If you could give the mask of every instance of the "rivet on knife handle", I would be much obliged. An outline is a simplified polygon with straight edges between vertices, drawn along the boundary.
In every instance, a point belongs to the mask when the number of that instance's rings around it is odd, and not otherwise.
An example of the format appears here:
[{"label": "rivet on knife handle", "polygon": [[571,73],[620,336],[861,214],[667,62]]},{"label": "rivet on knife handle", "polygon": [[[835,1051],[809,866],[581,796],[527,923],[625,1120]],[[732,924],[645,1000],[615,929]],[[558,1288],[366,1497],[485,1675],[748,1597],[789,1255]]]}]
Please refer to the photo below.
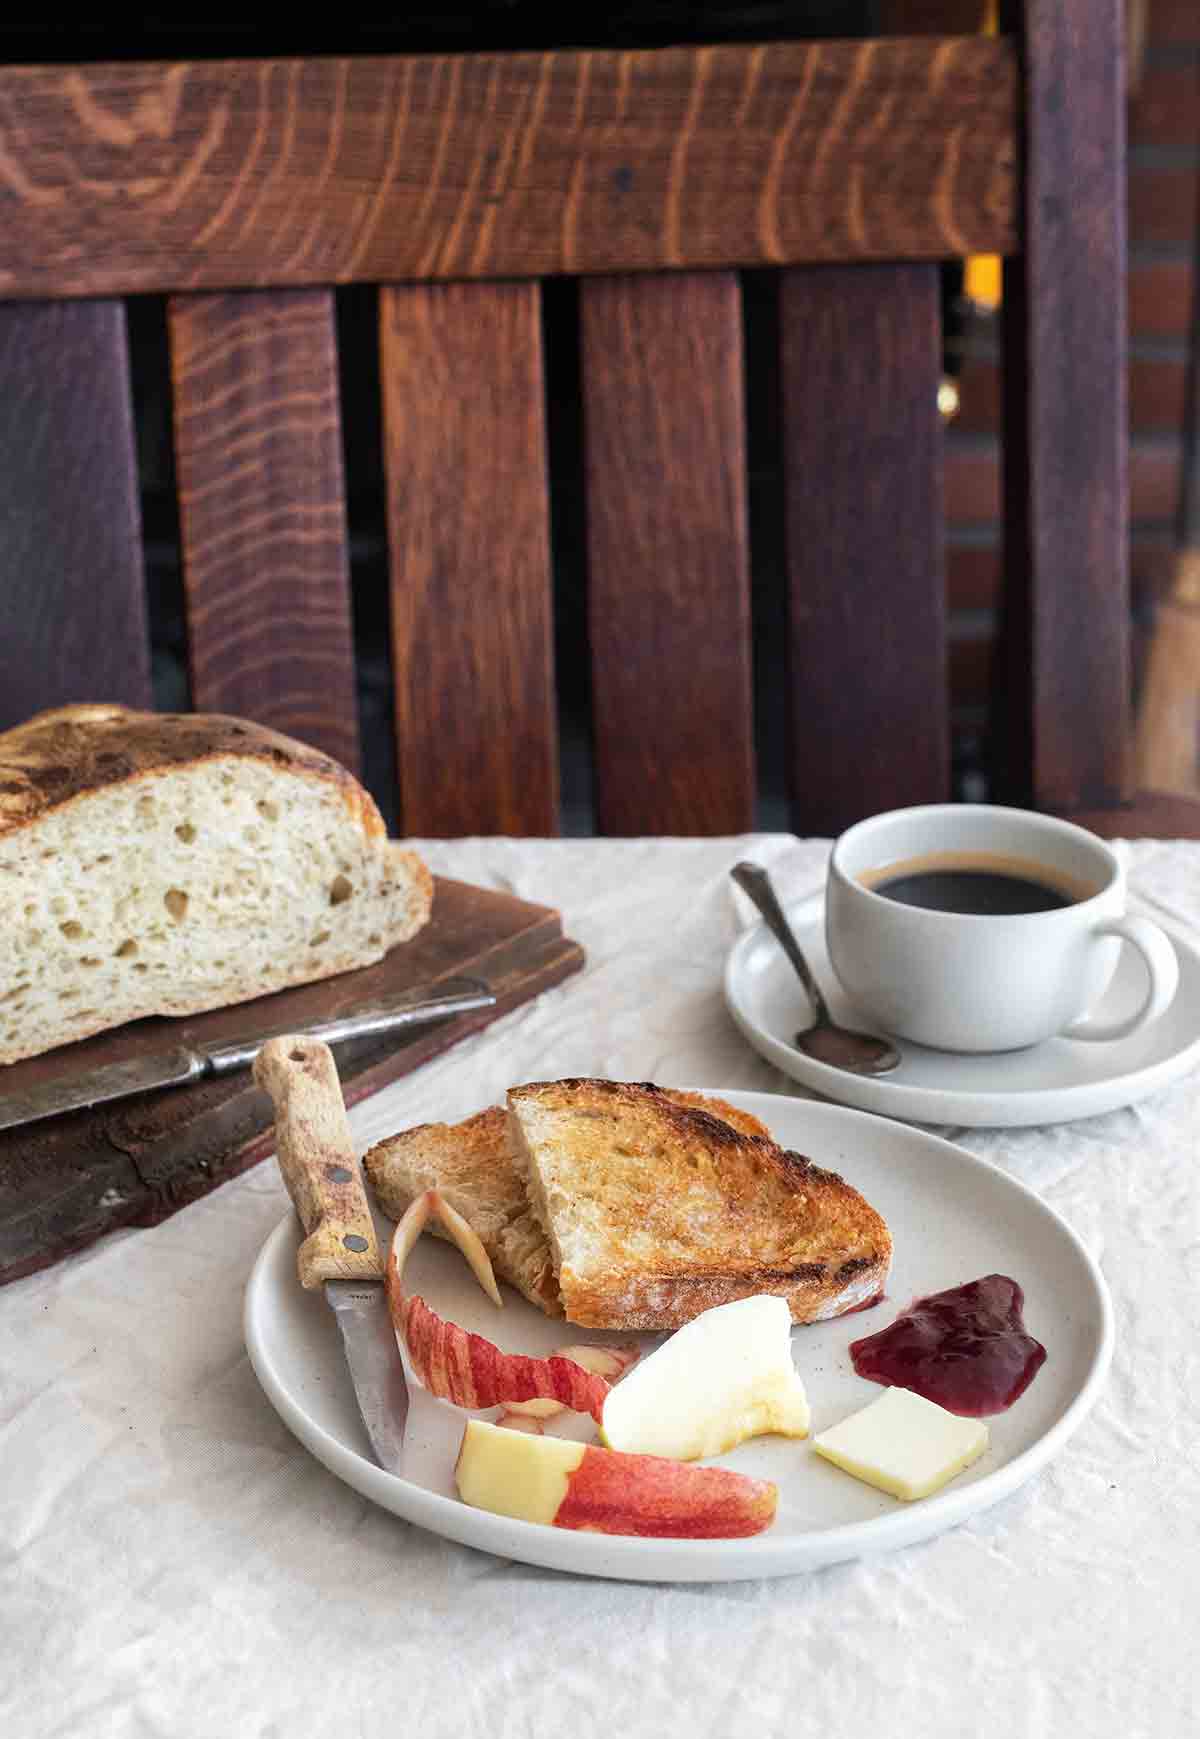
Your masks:
[{"label": "rivet on knife handle", "polygon": [[269,1039],[259,1052],[253,1066],[254,1078],[274,1102],[278,1158],[284,1182],[307,1235],[297,1254],[297,1266],[302,1287],[311,1290],[327,1280],[378,1280],[382,1273],[381,1256],[363,1181],[354,1149],[334,1058],[327,1044],[302,1036]]}]

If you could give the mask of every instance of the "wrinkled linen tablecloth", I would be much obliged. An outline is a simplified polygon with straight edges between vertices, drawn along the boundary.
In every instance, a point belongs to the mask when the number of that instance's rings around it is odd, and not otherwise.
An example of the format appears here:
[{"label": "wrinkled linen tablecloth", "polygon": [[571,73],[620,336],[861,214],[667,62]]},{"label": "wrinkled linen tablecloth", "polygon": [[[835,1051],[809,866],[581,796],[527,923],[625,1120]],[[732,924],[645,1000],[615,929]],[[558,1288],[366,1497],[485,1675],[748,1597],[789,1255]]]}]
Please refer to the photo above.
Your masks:
[{"label": "wrinkled linen tablecloth", "polygon": [[[786,1579],[684,1586],[596,1581],[514,1564],[442,1540],[379,1510],[324,1470],[290,1435],[259,1390],[242,1342],[242,1293],[257,1251],[289,1206],[273,1159],[152,1230],[130,1232],[0,1292],[0,1733],[10,1739],[87,1735],[230,1739],[241,1735],[610,1736],[818,1734],[1163,1739],[1200,1731],[1194,1669],[1200,1634],[1200,1079],[1195,1073],[1140,1104],[1086,1121],[1032,1130],[945,1131],[1043,1193],[1098,1257],[1114,1296],[1118,1343],[1106,1393],[1064,1450],[1014,1496],[955,1530],[917,1547]],[[799,1092],[740,1039],[722,1003],[720,968],[739,926],[726,871],[740,855],[766,862],[789,896],[820,887],[828,845],[758,834],[735,840],[418,842],[434,870],[556,906],[590,958],[583,973],[355,1109],[351,1121],[362,1144],[415,1121],[458,1118],[500,1098],[513,1081],[576,1074]],[[1200,846],[1140,841],[1128,847],[1132,887],[1147,909],[1200,930]]]}]

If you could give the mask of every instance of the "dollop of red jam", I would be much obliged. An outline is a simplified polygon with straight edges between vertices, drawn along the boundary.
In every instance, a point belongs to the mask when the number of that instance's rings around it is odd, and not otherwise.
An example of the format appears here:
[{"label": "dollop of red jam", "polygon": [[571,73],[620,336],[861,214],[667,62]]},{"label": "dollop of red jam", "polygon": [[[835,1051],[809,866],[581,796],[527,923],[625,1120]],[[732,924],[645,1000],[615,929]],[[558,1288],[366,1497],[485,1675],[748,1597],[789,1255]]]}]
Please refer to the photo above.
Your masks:
[{"label": "dollop of red jam", "polygon": [[994,1274],[918,1300],[886,1329],[851,1343],[850,1355],[857,1374],[883,1384],[910,1389],[958,1416],[981,1417],[1005,1411],[1026,1389],[1046,1358],[1046,1349],[1026,1331],[1022,1317],[1024,1295],[1018,1283],[1005,1275]]}]

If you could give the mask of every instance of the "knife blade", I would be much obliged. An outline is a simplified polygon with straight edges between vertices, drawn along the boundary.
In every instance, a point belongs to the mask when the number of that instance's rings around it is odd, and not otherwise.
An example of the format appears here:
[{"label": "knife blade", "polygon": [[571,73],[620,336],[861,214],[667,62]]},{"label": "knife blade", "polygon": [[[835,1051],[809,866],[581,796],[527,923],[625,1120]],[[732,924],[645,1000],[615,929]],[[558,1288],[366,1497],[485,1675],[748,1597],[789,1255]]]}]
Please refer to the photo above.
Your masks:
[{"label": "knife blade", "polygon": [[274,1106],[278,1161],[283,1181],[306,1234],[297,1252],[298,1279],[306,1290],[321,1289],[335,1314],[359,1410],[376,1458],[386,1471],[399,1472],[408,1410],[407,1383],[385,1293],[381,1251],[350,1129],[335,1062],[327,1045],[307,1034],[274,1036],[259,1051],[252,1066],[255,1080],[269,1093]]},{"label": "knife blade", "polygon": [[107,1065],[63,1079],[0,1093],[0,1130],[137,1094],[223,1075],[249,1067],[262,1044],[273,1037],[300,1032],[333,1045],[349,1038],[383,1035],[406,1027],[494,1005],[497,998],[484,982],[468,978],[453,978],[374,1001],[343,1016],[301,1025],[291,1024],[208,1044],[174,1046],[141,1057]]}]

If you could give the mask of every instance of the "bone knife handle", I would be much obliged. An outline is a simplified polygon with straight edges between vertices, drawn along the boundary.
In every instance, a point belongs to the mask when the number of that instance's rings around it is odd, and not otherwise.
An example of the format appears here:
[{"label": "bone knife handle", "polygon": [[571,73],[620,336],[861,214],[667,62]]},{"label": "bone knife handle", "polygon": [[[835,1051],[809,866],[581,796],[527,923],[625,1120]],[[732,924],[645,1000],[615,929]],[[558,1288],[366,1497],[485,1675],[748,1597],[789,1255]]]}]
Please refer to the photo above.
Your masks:
[{"label": "bone knife handle", "polygon": [[284,1182],[307,1236],[298,1250],[297,1264],[301,1285],[309,1290],[328,1280],[379,1280],[382,1274],[380,1249],[350,1131],[335,1061],[327,1044],[304,1036],[283,1036],[271,1039],[260,1049],[253,1066],[254,1079],[270,1096],[274,1105],[278,1160]]}]

